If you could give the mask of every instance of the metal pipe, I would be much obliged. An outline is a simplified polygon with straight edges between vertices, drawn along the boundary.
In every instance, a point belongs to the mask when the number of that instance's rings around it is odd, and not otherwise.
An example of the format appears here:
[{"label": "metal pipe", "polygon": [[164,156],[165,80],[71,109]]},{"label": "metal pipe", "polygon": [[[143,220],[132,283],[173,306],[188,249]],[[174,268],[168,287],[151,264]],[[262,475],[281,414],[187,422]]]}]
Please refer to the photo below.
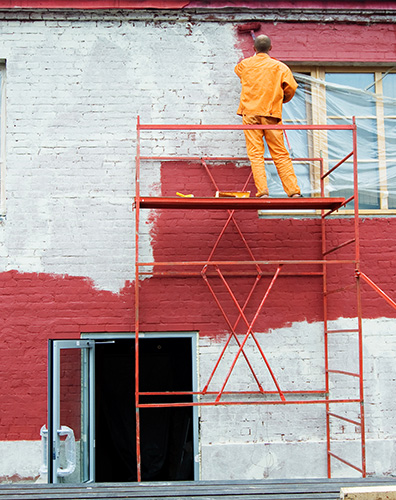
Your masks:
[{"label": "metal pipe", "polygon": [[357,133],[356,118],[353,116],[353,149],[354,153],[353,160],[354,184],[354,221],[356,244],[355,242],[356,254],[356,281],[357,303],[358,314],[359,362],[359,384],[360,406],[361,432],[361,447],[362,469],[362,476],[366,478],[366,460],[365,427],[364,394],[364,384],[363,345],[362,309],[361,297],[360,274],[360,244],[359,211],[358,169],[357,144]]},{"label": "metal pipe", "polygon": [[[206,276],[203,277],[213,296],[215,301],[224,317],[230,329],[231,333],[227,341],[222,350],[213,370],[212,371],[206,384],[203,390],[202,394],[207,394],[207,389],[217,369],[230,342],[232,337],[235,339],[240,348],[241,344],[235,332],[235,330],[228,318],[223,307],[221,305],[217,297]],[[256,382],[259,388],[260,392],[263,392],[263,389],[248,359],[248,358],[243,349],[242,348],[242,352]]]},{"label": "metal pipe", "polygon": [[345,375],[359,378],[360,376],[360,374],[359,373],[355,373],[346,371],[338,370],[334,370],[330,369],[329,371],[328,369],[328,373],[341,374]]},{"label": "metal pipe", "polygon": [[[213,247],[208,259],[211,260],[225,231],[229,224],[231,220],[232,220],[253,262],[255,258],[250,248],[234,216],[235,210],[229,210],[228,212],[229,216]],[[210,172],[206,163],[203,159],[201,164],[203,164],[210,179],[217,192],[219,190],[216,182],[214,178]],[[252,172],[251,171],[242,189],[243,192],[246,188],[252,176]],[[261,271],[259,266],[257,264],[257,272]]]},{"label": "metal pipe", "polygon": [[325,252],[323,255],[327,255],[344,247],[349,245],[350,244],[355,242],[355,238],[353,238],[349,240]]},{"label": "metal pipe", "polygon": [[366,283],[367,283],[382,297],[394,308],[396,309],[396,302],[393,300],[379,287],[364,273],[360,271],[359,274],[358,272],[359,277],[363,278]]},{"label": "metal pipe", "polygon": [[140,326],[139,311],[139,268],[138,264],[139,260],[139,236],[140,214],[140,119],[138,115],[137,122],[137,143],[136,166],[136,182],[135,205],[135,401],[136,423],[136,450],[137,472],[137,481],[141,482],[141,460],[140,437],[139,389],[139,330]]},{"label": "metal pipe", "polygon": [[[140,392],[140,396],[163,396],[186,395],[213,396],[218,394],[218,391],[205,391],[205,389],[201,391],[168,391]],[[237,395],[241,394],[246,395],[278,395],[278,391],[273,390],[271,391],[266,391],[224,391],[223,394],[226,395]],[[284,390],[283,393],[286,394],[293,394],[304,395],[321,394],[325,395],[327,393],[323,390],[298,390],[292,391],[288,390]]]},{"label": "metal pipe", "polygon": [[[202,271],[191,272],[175,271],[156,271],[152,270],[154,271],[139,272],[139,276],[165,277],[170,278],[195,277],[198,278],[202,277]],[[241,272],[231,272],[223,271],[222,274],[228,277],[255,277],[258,275],[262,277],[266,277],[273,276],[273,273],[265,272],[261,272],[259,273],[251,271]],[[302,276],[319,277],[323,276],[321,272],[310,272],[290,272],[283,272],[279,277],[300,277]],[[204,271],[206,276],[211,278],[218,277],[218,275],[212,272],[208,272]]]},{"label": "metal pipe", "polygon": [[227,406],[234,405],[238,406],[247,405],[301,405],[332,404],[337,404],[360,403],[360,399],[351,399],[307,400],[295,400],[291,401],[286,399],[282,400],[276,399],[278,400],[270,401],[255,400],[249,401],[223,401],[225,400],[206,402],[202,401],[196,402],[168,403],[159,403],[155,404],[143,403],[139,403],[139,408],[151,408],[174,407],[205,406]]},{"label": "metal pipe", "polygon": [[348,260],[344,259],[328,261],[324,260],[314,260],[268,260],[246,261],[190,261],[186,262],[180,261],[160,262],[156,261],[150,262],[141,262],[136,265],[141,267],[150,266],[200,266],[206,266],[204,265],[213,266],[244,265],[250,265],[254,264],[279,266],[277,265],[295,265],[324,264],[328,265],[337,264],[355,264],[355,260]]},{"label": "metal pipe", "polygon": [[140,124],[140,130],[214,130],[250,130],[254,129],[269,130],[354,130],[354,125],[275,125],[212,125],[192,124],[188,125],[164,124]]},{"label": "metal pipe", "polygon": [[[264,296],[248,329],[246,334],[232,364],[221,389],[216,399],[217,403],[219,401],[231,374],[235,366],[237,360],[250,334],[256,320],[267,298],[269,293],[273,286],[281,270],[281,266],[279,266]],[[265,357],[263,352],[260,352],[266,364],[272,378],[278,390],[281,400],[283,401],[285,400],[284,396],[268,362]]]},{"label": "metal pipe", "polygon": [[345,157],[341,160],[334,166],[332,168],[322,175],[322,179],[326,178],[328,176],[334,171],[347,160],[354,154],[354,151],[352,151]]},{"label": "metal pipe", "polygon": [[340,461],[354,469],[363,474],[363,469],[360,468],[341,458],[335,454],[331,452],[329,454],[334,458]]},{"label": "metal pipe", "polygon": [[[203,161],[229,161],[238,162],[242,161],[245,162],[249,162],[249,159],[246,157],[212,157],[190,156],[179,156],[175,155],[173,156],[140,156],[140,160],[168,161]],[[294,157],[296,158],[291,158],[293,162],[309,162],[322,161],[322,158],[312,157]],[[264,157],[265,161],[273,162],[273,159],[270,157]]]},{"label": "metal pipe", "polygon": [[357,426],[361,426],[361,422],[356,421],[339,415],[333,413],[329,413],[329,417],[330,416],[340,419],[349,423],[351,423]]}]

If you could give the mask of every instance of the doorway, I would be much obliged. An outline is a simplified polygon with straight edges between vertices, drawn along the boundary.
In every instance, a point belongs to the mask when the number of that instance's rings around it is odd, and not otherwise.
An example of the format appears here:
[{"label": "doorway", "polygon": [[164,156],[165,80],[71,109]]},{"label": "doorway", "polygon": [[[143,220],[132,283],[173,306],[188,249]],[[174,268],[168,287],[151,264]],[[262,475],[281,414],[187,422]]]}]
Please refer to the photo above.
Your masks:
[{"label": "doorway", "polygon": [[[113,338],[104,342],[97,340],[95,347],[95,422],[96,447],[95,451],[96,473],[95,482],[128,482],[137,480],[135,412],[135,342],[133,337],[123,338]],[[197,464],[194,457],[198,455],[198,428],[196,407],[140,408],[142,481],[166,481],[193,480],[197,478]],[[193,391],[195,384],[195,347],[193,343],[194,335],[174,336],[155,334],[143,334],[139,339],[140,367],[140,392]],[[192,402],[192,395],[169,396],[141,396],[141,403]]]}]

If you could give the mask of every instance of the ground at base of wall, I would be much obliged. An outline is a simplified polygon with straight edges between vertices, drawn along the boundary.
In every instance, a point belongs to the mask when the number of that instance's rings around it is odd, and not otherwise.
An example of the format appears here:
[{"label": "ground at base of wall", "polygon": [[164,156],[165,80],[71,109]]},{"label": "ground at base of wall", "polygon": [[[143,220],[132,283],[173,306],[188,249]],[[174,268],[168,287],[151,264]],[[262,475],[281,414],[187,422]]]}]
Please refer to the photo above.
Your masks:
[{"label": "ground at base of wall", "polygon": [[[201,454],[202,461],[201,480],[242,480],[322,478],[327,477],[326,460],[326,441],[315,442],[280,443],[247,443],[238,445],[227,443],[203,446]],[[1,460],[0,484],[15,483],[46,483],[46,476],[39,474],[41,463],[41,441],[18,441],[16,442],[0,442],[0,454]],[[395,474],[392,468],[396,458],[395,443],[391,440],[367,440],[367,470],[369,476],[388,477]],[[359,458],[359,442],[340,441],[338,444],[343,452],[347,453],[349,458],[357,462]],[[333,462],[332,477],[361,477],[358,473],[352,469]],[[237,455],[239,460],[234,461]]]}]

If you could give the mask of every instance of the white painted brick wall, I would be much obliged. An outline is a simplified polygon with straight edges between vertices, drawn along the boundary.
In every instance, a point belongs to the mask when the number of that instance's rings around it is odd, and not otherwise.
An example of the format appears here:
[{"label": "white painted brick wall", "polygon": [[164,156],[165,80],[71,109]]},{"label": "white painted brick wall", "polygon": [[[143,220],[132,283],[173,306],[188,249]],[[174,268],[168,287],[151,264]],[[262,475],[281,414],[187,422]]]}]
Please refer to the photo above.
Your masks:
[{"label": "white painted brick wall", "polygon": [[[241,55],[233,48],[232,25],[171,23],[156,24],[126,20],[104,21],[79,21],[45,20],[32,22],[12,20],[0,23],[1,57],[7,59],[7,220],[0,228],[0,270],[17,269],[21,271],[60,273],[91,278],[97,287],[117,292],[127,280],[133,279],[133,216],[131,208],[134,191],[134,164],[137,114],[144,123],[239,123],[236,111],[239,94],[239,83],[232,70]],[[224,133],[203,135],[195,144],[188,138],[175,142],[173,133],[152,142],[143,138],[142,154],[230,154],[229,145],[224,146]],[[158,164],[145,169],[144,178],[154,185],[159,181]],[[244,143],[240,133],[235,153],[244,154]],[[150,246],[143,241],[143,256],[150,260]]]},{"label": "white painted brick wall", "polygon": [[[324,405],[298,405],[289,407],[277,406],[221,406],[201,408],[202,472],[205,479],[269,478],[326,476],[326,425]],[[395,447],[396,415],[393,395],[396,377],[393,362],[396,355],[396,343],[395,338],[396,320],[382,318],[377,320],[365,320],[363,325],[365,350],[364,379],[367,452],[367,472],[371,475],[396,475]],[[282,389],[320,389],[324,374],[322,332],[322,324],[295,323],[289,328],[282,328],[267,334],[258,335],[269,361]],[[359,431],[353,424],[332,420],[332,450],[338,455],[359,467],[361,463]],[[201,386],[205,385],[222,345],[204,340],[201,346]],[[333,384],[331,395],[335,397],[350,397],[358,394],[358,384],[350,377],[338,375],[337,384]],[[344,359],[346,363],[357,356],[356,349],[348,342],[339,342],[332,345],[332,358]],[[332,411],[356,420],[359,410],[359,405],[332,405]],[[352,477],[360,474],[337,461],[331,460],[334,477]],[[356,320],[338,319],[331,327],[347,329],[356,327]],[[234,356],[226,355],[224,362],[226,367],[218,378],[220,385],[211,386],[213,390],[219,389]],[[241,389],[242,381],[248,379],[238,371],[238,366],[245,369],[245,363],[241,360],[235,369],[234,378]],[[249,350],[249,359],[253,365],[259,359]],[[231,376],[227,389],[237,388]],[[331,368],[349,370],[348,365],[331,366]],[[267,378],[266,370],[257,369],[257,373]],[[263,388],[272,390],[274,385],[268,382]],[[256,390],[254,381],[247,390]]]}]

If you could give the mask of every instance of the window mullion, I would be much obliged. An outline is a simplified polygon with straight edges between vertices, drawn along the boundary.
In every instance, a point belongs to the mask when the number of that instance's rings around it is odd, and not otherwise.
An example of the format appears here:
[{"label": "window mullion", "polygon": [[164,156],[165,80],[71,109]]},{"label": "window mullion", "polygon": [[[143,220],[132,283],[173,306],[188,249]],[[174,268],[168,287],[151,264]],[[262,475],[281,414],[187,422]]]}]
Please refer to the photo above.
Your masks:
[{"label": "window mullion", "polygon": [[386,158],[385,126],[384,113],[383,90],[382,72],[375,72],[375,92],[377,97],[376,102],[377,131],[378,151],[379,178],[380,190],[380,209],[388,209],[388,196],[387,181]]},{"label": "window mullion", "polygon": [[[312,86],[312,119],[314,124],[326,125],[326,97],[325,84],[320,84],[314,83]],[[324,173],[328,170],[328,142],[327,131],[323,130],[313,131],[313,156],[323,158]],[[313,166],[313,185],[315,193],[320,193],[320,171],[319,166]],[[316,68],[312,73],[313,79],[325,81],[325,71],[320,68]],[[328,184],[328,179],[326,178],[325,183]]]}]

